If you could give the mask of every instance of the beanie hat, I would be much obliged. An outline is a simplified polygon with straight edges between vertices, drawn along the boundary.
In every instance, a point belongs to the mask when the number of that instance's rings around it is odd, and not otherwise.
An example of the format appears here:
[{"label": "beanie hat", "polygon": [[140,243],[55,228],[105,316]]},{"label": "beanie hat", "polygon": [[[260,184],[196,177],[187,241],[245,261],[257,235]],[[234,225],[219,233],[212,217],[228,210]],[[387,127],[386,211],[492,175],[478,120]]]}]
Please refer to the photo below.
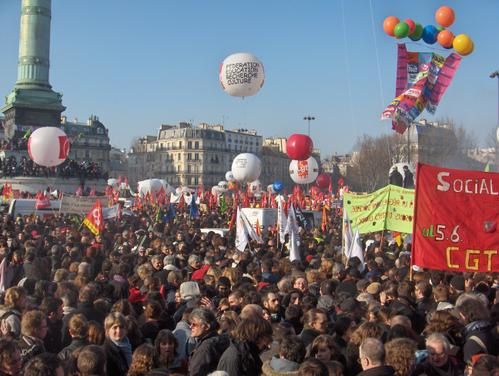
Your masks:
[{"label": "beanie hat", "polygon": [[201,295],[199,287],[197,282],[191,281],[187,281],[189,282],[183,282],[180,286],[180,291],[181,299],[186,300],[190,300],[194,298],[198,297]]}]

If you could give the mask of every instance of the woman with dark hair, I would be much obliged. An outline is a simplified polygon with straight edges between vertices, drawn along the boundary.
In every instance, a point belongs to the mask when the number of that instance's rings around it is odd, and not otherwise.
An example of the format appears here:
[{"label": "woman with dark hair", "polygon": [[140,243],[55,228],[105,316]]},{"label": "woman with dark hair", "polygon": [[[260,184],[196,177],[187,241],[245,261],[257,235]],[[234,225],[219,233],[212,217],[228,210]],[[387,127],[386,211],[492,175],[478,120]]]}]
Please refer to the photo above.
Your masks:
[{"label": "woman with dark hair", "polygon": [[154,343],[155,349],[159,357],[159,363],[160,367],[169,369],[169,370],[181,373],[185,373],[187,370],[187,362],[183,362],[178,354],[179,350],[178,342],[176,338],[172,332],[167,329],[162,329],[158,334]]},{"label": "woman with dark hair", "polygon": [[257,316],[254,318],[243,319],[238,325],[235,331],[235,339],[223,354],[219,361],[217,369],[225,371],[230,375],[249,376],[261,374],[262,364],[260,357],[260,353],[268,348],[272,342],[272,326],[268,321]]}]

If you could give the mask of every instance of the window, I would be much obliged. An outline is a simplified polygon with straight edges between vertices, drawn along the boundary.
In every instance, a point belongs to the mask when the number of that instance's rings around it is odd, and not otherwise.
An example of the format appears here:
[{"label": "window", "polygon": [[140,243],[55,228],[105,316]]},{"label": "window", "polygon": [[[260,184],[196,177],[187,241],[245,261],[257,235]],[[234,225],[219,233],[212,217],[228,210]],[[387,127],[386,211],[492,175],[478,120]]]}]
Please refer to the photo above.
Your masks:
[{"label": "window", "polygon": [[192,160],[192,154],[190,153],[188,153],[187,158],[188,161]]},{"label": "window", "polygon": [[194,145],[195,150],[196,149],[199,149],[199,143],[197,140]]},{"label": "window", "polygon": [[192,149],[192,141],[189,141],[188,144],[188,149]]},{"label": "window", "polygon": [[181,155],[182,154],[178,153],[178,158],[176,159],[181,160]]},{"label": "window", "polygon": [[187,168],[187,173],[189,173],[190,175],[191,171],[191,165],[188,165]]},{"label": "window", "polygon": [[200,154],[196,153],[194,155],[194,160],[198,161],[199,159],[199,155]]},{"label": "window", "polygon": [[182,141],[179,141],[179,148],[182,148]]}]

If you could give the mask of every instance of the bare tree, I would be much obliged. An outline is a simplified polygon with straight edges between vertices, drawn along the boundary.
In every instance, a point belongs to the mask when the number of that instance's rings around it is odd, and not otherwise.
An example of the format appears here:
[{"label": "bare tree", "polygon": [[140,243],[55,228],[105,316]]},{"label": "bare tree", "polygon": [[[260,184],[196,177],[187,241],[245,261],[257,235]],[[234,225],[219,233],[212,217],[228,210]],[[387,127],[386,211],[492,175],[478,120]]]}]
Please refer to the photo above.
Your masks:
[{"label": "bare tree", "polygon": [[351,185],[353,190],[368,192],[373,191],[386,185],[388,181],[388,175],[390,167],[395,163],[402,161],[405,157],[401,142],[400,136],[396,135],[384,135],[376,138],[368,135],[364,135],[357,140],[355,149],[356,151],[355,156],[352,160],[352,164],[347,177],[347,182]]}]

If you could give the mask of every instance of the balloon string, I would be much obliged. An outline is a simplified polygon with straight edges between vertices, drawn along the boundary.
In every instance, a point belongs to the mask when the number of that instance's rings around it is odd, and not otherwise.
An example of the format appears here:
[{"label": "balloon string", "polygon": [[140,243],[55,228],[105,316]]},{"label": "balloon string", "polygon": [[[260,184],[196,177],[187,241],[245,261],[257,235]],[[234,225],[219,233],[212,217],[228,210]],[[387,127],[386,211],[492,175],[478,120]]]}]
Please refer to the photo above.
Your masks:
[{"label": "balloon string", "polygon": [[354,116],[353,105],[353,101],[351,83],[350,76],[351,78],[350,69],[350,65],[348,49],[348,44],[346,30],[345,12],[344,5],[344,0],[341,0],[342,27],[343,31],[343,40],[345,51],[345,60],[346,72],[347,86],[349,101],[349,105],[351,121],[351,125],[357,130],[356,124]]},{"label": "balloon string", "polygon": [[374,42],[378,75],[379,86],[380,94],[381,108],[380,106],[381,111],[385,106],[384,96],[384,92],[382,80],[381,67],[380,63],[379,52],[377,43],[375,23],[374,16],[372,0],[370,0],[369,3],[370,7],[370,11],[372,31]]}]

